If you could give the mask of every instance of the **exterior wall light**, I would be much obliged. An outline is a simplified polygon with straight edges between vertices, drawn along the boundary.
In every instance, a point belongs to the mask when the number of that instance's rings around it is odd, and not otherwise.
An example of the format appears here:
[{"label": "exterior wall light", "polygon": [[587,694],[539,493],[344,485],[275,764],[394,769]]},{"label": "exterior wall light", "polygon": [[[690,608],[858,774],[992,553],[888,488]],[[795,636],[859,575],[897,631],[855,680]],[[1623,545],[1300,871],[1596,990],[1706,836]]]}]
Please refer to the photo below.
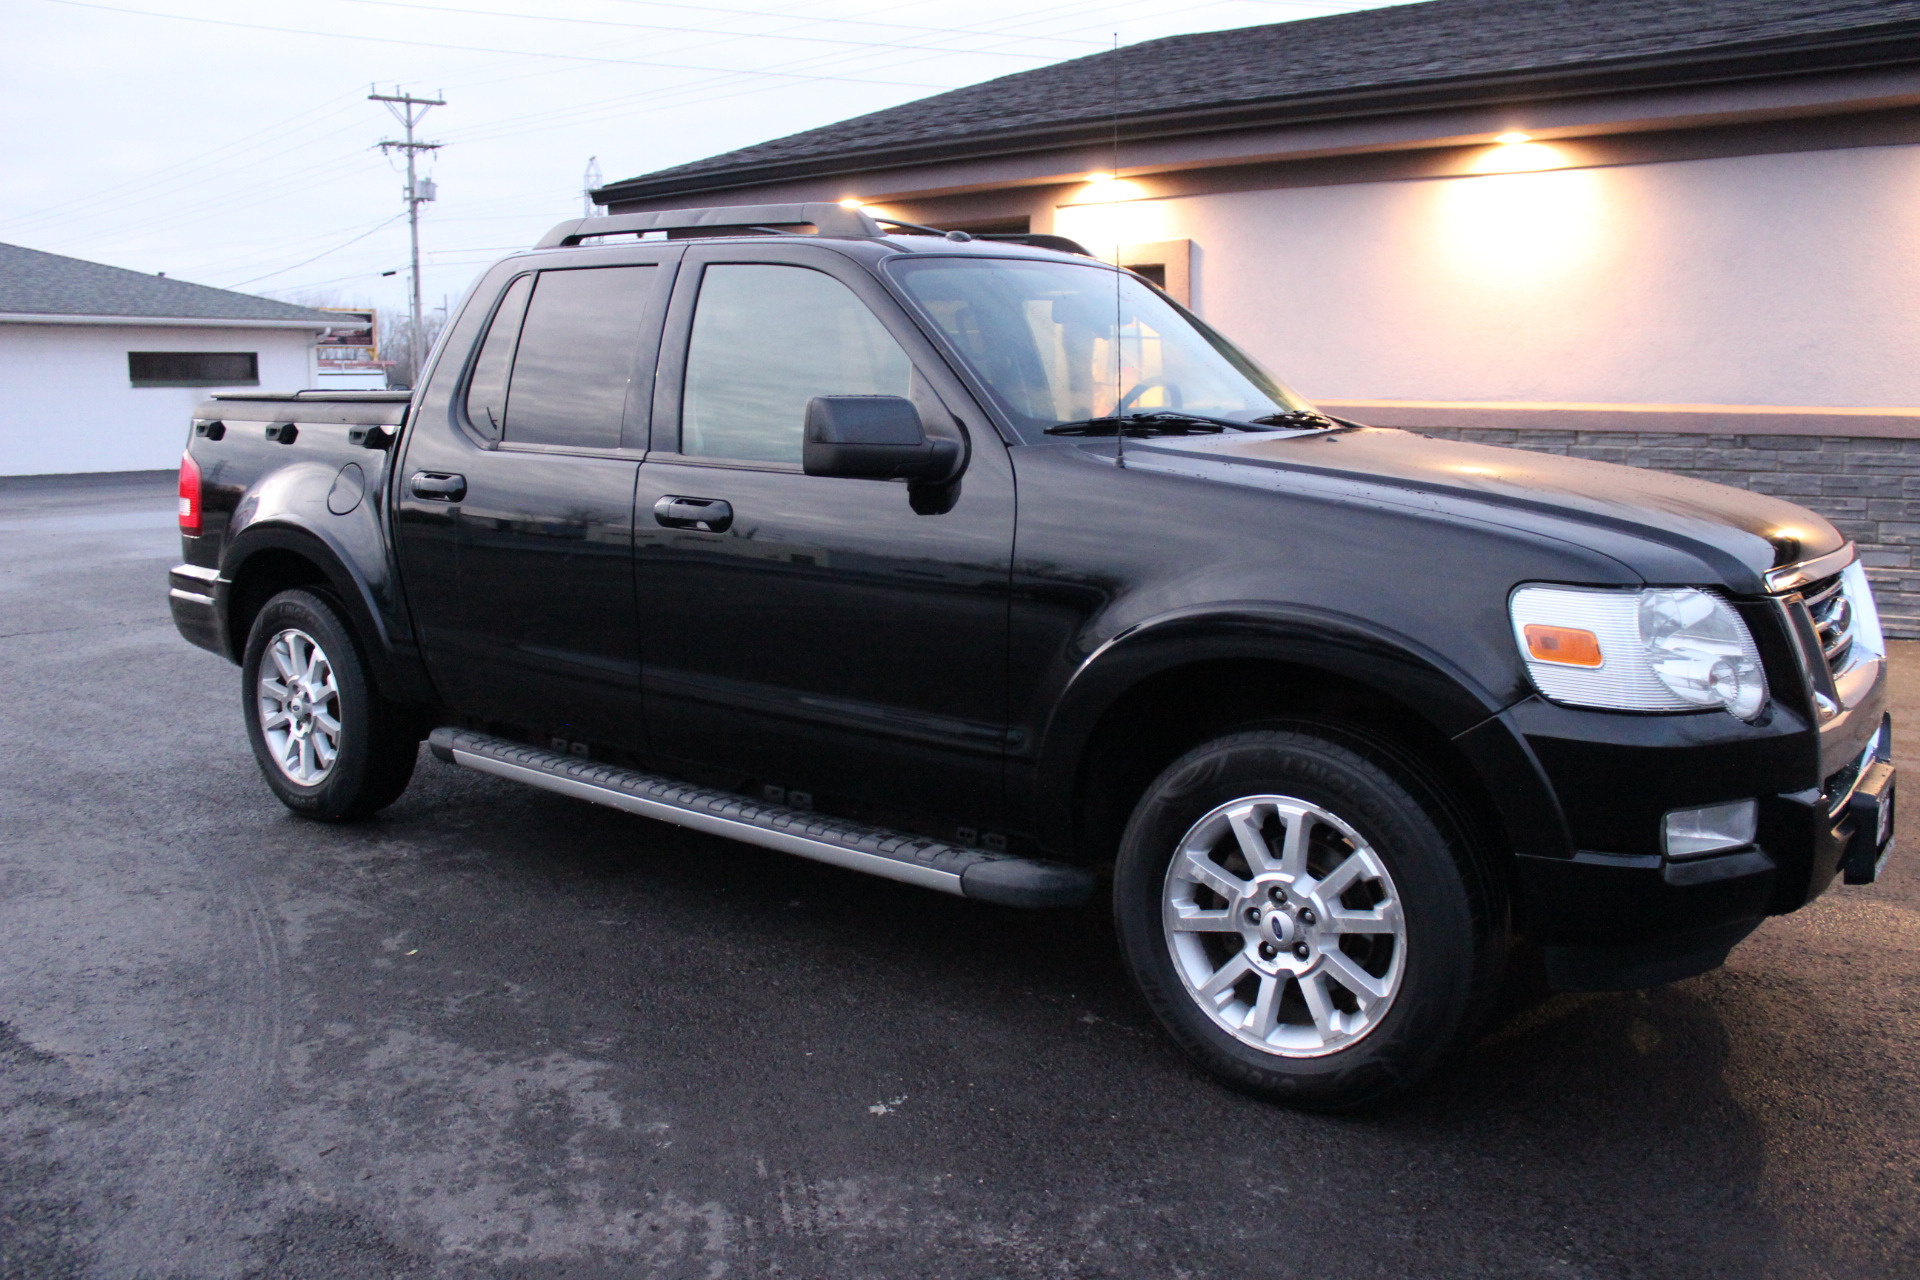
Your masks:
[{"label": "exterior wall light", "polygon": [[1515,145],[1527,143],[1532,141],[1532,135],[1519,131],[1509,131],[1499,135],[1494,139],[1498,143],[1504,145]]},{"label": "exterior wall light", "polygon": [[839,205],[845,208],[852,209],[858,209],[864,207],[864,202],[857,198],[851,197],[847,197],[838,201]]},{"label": "exterior wall light", "polygon": [[1116,181],[1116,175],[1104,172],[1095,172],[1086,175],[1086,181],[1093,183],[1106,183]]}]

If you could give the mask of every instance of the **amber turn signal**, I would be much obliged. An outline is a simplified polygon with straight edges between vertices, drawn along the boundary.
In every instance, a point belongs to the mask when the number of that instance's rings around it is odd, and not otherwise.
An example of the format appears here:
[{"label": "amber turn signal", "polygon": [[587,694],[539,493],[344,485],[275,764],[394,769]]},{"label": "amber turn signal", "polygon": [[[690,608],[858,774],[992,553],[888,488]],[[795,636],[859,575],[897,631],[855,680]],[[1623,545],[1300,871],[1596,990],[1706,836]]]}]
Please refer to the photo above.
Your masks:
[{"label": "amber turn signal", "polygon": [[1602,666],[1603,659],[1597,636],[1589,630],[1529,623],[1523,630],[1530,654],[1537,661],[1592,668]]}]

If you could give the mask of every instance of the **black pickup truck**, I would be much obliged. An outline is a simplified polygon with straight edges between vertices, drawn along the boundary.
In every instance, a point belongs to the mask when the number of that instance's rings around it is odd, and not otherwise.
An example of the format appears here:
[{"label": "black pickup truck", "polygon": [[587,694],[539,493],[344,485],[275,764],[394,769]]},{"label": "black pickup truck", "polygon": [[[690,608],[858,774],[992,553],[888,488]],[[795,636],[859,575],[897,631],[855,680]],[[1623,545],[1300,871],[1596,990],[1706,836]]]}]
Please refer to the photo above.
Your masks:
[{"label": "black pickup truck", "polygon": [[184,636],[241,664],[246,725],[266,782],[294,812],[329,821],[368,816],[406,788],[423,739],[441,760],[735,839],[1010,907],[1066,907],[1109,891],[1126,964],[1169,1035],[1222,1080],[1303,1107],[1359,1106],[1412,1083],[1484,1019],[1517,943],[1565,990],[1643,987],[1710,970],[1765,917],[1876,874],[1890,844],[1894,798],[1882,631],[1856,551],[1823,519],[1788,502],[1656,473],[1369,428],[1324,416],[1158,289],[1050,237],[980,237],[876,220],[832,204],[615,215],[569,223],[488,271],[461,305],[414,393],[225,394],[199,407],[180,475],[183,563],[171,571],[171,610]]}]

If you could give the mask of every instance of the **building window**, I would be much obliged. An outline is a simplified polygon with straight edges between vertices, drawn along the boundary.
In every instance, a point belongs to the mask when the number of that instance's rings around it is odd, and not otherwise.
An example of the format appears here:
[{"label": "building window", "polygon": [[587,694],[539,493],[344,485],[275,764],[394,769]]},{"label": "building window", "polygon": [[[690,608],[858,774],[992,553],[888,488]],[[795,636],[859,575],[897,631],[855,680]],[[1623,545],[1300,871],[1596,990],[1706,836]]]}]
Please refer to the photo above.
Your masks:
[{"label": "building window", "polygon": [[250,352],[128,352],[130,381],[134,387],[203,386],[258,386],[258,354]]},{"label": "building window", "polygon": [[1118,253],[1118,264],[1132,270],[1150,281],[1184,306],[1191,306],[1191,241],[1185,239],[1120,246]]}]

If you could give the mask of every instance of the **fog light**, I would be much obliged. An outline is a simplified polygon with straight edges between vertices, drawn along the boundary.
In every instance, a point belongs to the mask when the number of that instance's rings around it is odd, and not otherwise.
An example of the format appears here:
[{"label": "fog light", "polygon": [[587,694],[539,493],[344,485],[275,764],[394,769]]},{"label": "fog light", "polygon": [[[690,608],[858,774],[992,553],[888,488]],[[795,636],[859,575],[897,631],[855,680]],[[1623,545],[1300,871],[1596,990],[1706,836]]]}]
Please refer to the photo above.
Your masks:
[{"label": "fog light", "polygon": [[1665,815],[1663,837],[1665,854],[1671,858],[1686,858],[1753,844],[1757,823],[1757,801],[1749,799],[1736,802],[1672,811]]}]

